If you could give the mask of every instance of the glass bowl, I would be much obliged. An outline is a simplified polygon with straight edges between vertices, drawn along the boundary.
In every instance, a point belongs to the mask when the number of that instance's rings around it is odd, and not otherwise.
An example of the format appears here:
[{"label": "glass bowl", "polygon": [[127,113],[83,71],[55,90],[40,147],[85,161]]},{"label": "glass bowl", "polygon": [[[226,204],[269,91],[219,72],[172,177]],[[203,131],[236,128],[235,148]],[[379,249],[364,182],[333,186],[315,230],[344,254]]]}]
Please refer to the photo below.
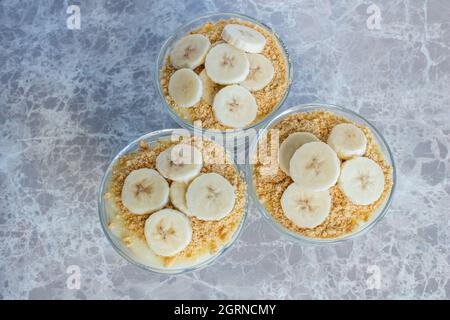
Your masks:
[{"label": "glass bowl", "polygon": [[298,234],[289,230],[273,219],[269,212],[265,209],[264,205],[260,202],[255,189],[253,181],[253,165],[249,163],[246,169],[247,183],[251,196],[254,200],[256,206],[270,225],[283,235],[289,238],[302,243],[319,245],[322,244],[332,244],[350,240],[365,233],[374,227],[386,214],[391,203],[396,185],[396,169],[392,153],[386,141],[379,131],[363,117],[352,111],[343,107],[327,104],[304,104],[287,109],[275,117],[259,132],[258,137],[252,144],[250,150],[249,157],[251,160],[257,150],[257,146],[260,139],[265,133],[269,129],[291,114],[295,114],[320,110],[327,111],[346,118],[351,121],[369,128],[373,136],[374,140],[379,146],[385,160],[392,167],[392,187],[386,198],[366,222],[360,222],[358,229],[350,233],[335,238],[319,239],[309,237]]},{"label": "glass bowl", "polygon": [[[240,140],[239,137],[245,136],[247,130],[252,129],[256,130],[260,128],[274,116],[285,100],[289,93],[291,86],[293,74],[292,65],[285,45],[273,29],[269,26],[246,15],[234,13],[211,13],[197,18],[176,29],[172,35],[164,42],[157,58],[154,73],[154,83],[165,108],[169,113],[173,120],[179,124],[180,126],[189,130],[196,130],[202,133],[203,136],[209,136],[213,139],[219,135],[224,135],[221,139],[228,139],[237,140],[236,145],[240,145],[245,142],[245,138]],[[250,22],[266,30],[274,36],[285,57],[287,78],[288,84],[285,92],[282,98],[272,111],[262,119],[251,125],[242,129],[231,129],[225,130],[199,128],[192,123],[180,117],[167,102],[160,84],[161,70],[165,63],[170,50],[174,43],[194,29],[202,25],[207,22],[214,22],[223,19],[232,19],[234,18]]]},{"label": "glass bowl", "polygon": [[[124,245],[121,239],[108,228],[109,217],[114,213],[110,203],[103,196],[107,189],[111,178],[113,166],[120,157],[138,149],[140,140],[146,141],[150,147],[158,141],[170,139],[172,135],[185,136],[189,134],[185,130],[181,129],[164,129],[146,134],[131,142],[114,157],[107,168],[100,185],[98,195],[98,212],[102,228],[109,242],[119,254],[129,262],[143,269],[159,273],[172,274],[184,273],[200,269],[210,265],[227,251],[238,237],[242,229],[247,215],[248,199],[248,195],[246,195],[244,209],[244,213],[238,226],[234,233],[227,243],[216,252],[215,254],[201,260],[196,264],[191,266],[175,268],[161,268],[145,264],[145,259],[139,256],[128,247]],[[242,174],[238,166],[232,162],[239,174]]]}]

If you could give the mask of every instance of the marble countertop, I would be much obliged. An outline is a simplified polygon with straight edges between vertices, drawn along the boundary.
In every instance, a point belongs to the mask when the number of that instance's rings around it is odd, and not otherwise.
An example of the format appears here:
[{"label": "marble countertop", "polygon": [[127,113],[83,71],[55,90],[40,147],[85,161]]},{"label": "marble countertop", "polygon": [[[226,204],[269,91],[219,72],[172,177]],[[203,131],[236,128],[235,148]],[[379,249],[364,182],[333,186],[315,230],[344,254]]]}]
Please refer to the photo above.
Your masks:
[{"label": "marble countertop", "polygon": [[[194,0],[40,1],[6,1],[0,4],[0,298],[118,298],[122,299],[189,298],[201,299],[218,298],[328,298],[375,299],[379,298],[450,299],[450,154],[450,5],[447,0],[409,1],[400,0],[348,1],[198,1]],[[315,247],[296,244],[282,238],[265,222],[252,204],[244,232],[229,252],[209,268],[183,275],[168,276],[149,273],[129,264],[116,253],[103,235],[98,219],[96,197],[100,179],[112,156],[134,138],[157,129],[178,127],[165,111],[152,83],[152,68],[160,46],[171,30],[201,14],[214,11],[231,11],[244,13],[271,24],[287,45],[294,67],[293,88],[283,108],[301,103],[324,102],[346,106],[366,117],[384,134],[393,151],[398,168],[398,186],[390,212],[371,232],[354,241],[332,246]],[[68,4],[80,5],[80,28],[69,17],[77,12],[67,9]],[[79,282],[70,278],[79,272]]]}]

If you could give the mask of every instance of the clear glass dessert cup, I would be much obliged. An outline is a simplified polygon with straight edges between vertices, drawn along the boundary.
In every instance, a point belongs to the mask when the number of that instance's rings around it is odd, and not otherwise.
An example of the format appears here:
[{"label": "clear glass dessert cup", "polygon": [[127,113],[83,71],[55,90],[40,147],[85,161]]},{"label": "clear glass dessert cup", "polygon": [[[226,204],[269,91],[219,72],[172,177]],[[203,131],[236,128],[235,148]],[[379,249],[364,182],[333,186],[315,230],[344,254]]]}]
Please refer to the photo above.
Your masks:
[{"label": "clear glass dessert cup", "polygon": [[[130,153],[138,149],[140,140],[145,141],[150,147],[158,141],[171,139],[172,134],[186,136],[186,130],[180,129],[165,129],[163,130],[155,131],[144,135],[131,142],[114,157],[108,166],[101,182],[98,193],[98,212],[101,225],[104,232],[109,242],[118,253],[129,262],[145,270],[166,274],[177,274],[184,273],[200,269],[211,265],[229,249],[238,237],[244,224],[246,218],[248,205],[248,194],[245,195],[245,199],[244,212],[239,224],[231,237],[224,246],[218,249],[216,253],[206,259],[200,261],[196,264],[178,268],[161,268],[148,265],[141,261],[145,260],[141,258],[123,243],[123,241],[108,228],[108,223],[110,219],[111,212],[108,208],[107,200],[104,195],[108,188],[111,179],[113,167],[120,157]],[[237,165],[233,163],[238,173],[242,175]]]},{"label": "clear glass dessert cup", "polygon": [[[239,137],[245,137],[247,131],[250,129],[256,130],[263,127],[276,113],[284,102],[290,91],[293,75],[292,64],[285,45],[273,29],[269,26],[246,15],[234,13],[211,13],[197,18],[178,28],[163,44],[157,58],[154,73],[154,83],[164,106],[174,121],[184,128],[190,130],[196,130],[202,133],[203,136],[209,136],[213,138],[219,134],[225,136],[220,139],[237,139],[237,145],[244,143],[246,139],[239,139]],[[272,111],[259,121],[251,125],[241,129],[234,129],[224,130],[201,128],[186,120],[179,116],[167,102],[160,83],[161,71],[165,63],[170,50],[174,43],[194,29],[202,25],[207,22],[215,22],[222,19],[238,19],[250,22],[266,30],[275,37],[282,52],[285,58],[286,67],[287,87],[284,95]]]},{"label": "clear glass dessert cup", "polygon": [[342,242],[353,239],[366,233],[379,223],[386,214],[390,206],[396,186],[396,168],[392,153],[386,141],[379,131],[369,122],[357,113],[343,107],[327,104],[316,104],[304,104],[289,108],[276,116],[260,131],[257,138],[252,144],[250,148],[249,158],[251,159],[255,154],[259,140],[267,131],[289,115],[314,111],[328,111],[339,116],[344,117],[353,122],[368,127],[374,137],[374,142],[378,144],[386,162],[392,169],[391,176],[392,186],[386,198],[370,217],[367,222],[360,222],[359,227],[353,232],[334,238],[321,239],[304,236],[287,229],[275,220],[260,201],[254,186],[253,175],[253,165],[251,162],[246,166],[247,186],[257,208],[269,224],[284,236],[290,239],[306,244],[318,245],[333,244]]}]

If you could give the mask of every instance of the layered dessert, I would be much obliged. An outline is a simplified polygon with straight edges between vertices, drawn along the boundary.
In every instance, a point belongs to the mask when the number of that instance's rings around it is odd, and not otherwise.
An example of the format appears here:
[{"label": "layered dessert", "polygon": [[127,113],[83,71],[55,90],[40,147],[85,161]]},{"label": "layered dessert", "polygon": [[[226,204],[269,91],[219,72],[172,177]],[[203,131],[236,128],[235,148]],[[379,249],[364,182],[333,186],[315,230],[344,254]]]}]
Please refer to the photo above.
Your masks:
[{"label": "layered dessert", "polygon": [[286,58],[274,34],[261,27],[250,22],[237,19],[227,19],[214,22],[207,22],[180,39],[171,47],[160,74],[160,85],[167,103],[175,112],[178,116],[188,122],[206,129],[239,129],[248,127],[267,116],[279,103],[283,98],[288,87],[288,68]]},{"label": "layered dessert", "polygon": [[279,224],[288,230],[299,235],[312,238],[322,239],[342,237],[354,232],[378,210],[389,194],[392,187],[392,169],[386,161],[370,130],[366,127],[327,111],[314,111],[288,115],[271,128],[258,142],[259,150],[268,150],[277,161],[274,170],[267,170],[267,162],[262,159],[260,153],[253,167],[253,180],[256,194],[270,216]]},{"label": "layered dessert", "polygon": [[197,137],[181,137],[170,140],[160,140],[150,145],[141,140],[138,150],[120,157],[114,165],[110,181],[104,196],[109,229],[122,243],[139,263],[156,268],[187,268],[197,265],[215,255],[230,241],[240,225],[245,212],[245,198],[246,186],[240,174],[228,157],[223,148],[211,141]]}]

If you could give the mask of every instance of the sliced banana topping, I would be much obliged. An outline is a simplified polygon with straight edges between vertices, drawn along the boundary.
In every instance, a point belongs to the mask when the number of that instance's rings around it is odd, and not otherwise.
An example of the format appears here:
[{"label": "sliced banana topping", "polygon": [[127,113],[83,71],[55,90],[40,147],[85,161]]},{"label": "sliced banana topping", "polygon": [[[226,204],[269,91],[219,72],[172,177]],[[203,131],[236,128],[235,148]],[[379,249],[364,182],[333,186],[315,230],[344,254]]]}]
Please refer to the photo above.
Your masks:
[{"label": "sliced banana topping", "polygon": [[187,207],[186,200],[186,193],[188,185],[187,183],[174,181],[170,186],[170,195],[169,193],[171,203],[179,210],[184,213],[190,216],[191,215]]},{"label": "sliced banana topping", "polygon": [[216,84],[208,77],[205,70],[202,70],[199,75],[199,79],[200,78],[202,82],[203,90],[202,97],[204,101],[210,105],[212,105],[214,97],[218,90],[218,88]]},{"label": "sliced banana topping", "polygon": [[145,168],[142,169],[134,170],[125,179],[121,194],[121,199],[122,203],[131,213],[138,214],[146,214],[160,209],[167,204],[169,196],[169,186],[167,182],[156,170]]},{"label": "sliced banana topping", "polygon": [[252,53],[260,53],[264,48],[266,42],[265,38],[262,34],[255,30],[251,28],[242,25],[236,24],[229,24],[224,27],[221,35],[224,40],[235,47],[241,50]]},{"label": "sliced banana topping", "polygon": [[372,203],[379,199],[384,189],[384,185],[385,181],[383,172],[381,168],[377,163],[370,159],[365,157],[357,157],[343,163],[338,185],[342,191],[349,199],[353,203],[359,205],[367,205]]},{"label": "sliced banana topping", "polygon": [[320,191],[306,191],[293,182],[284,192],[281,198],[281,206],[285,215],[297,226],[303,228],[313,228],[321,224],[329,214],[332,202],[331,200],[331,196],[328,190]]},{"label": "sliced banana topping", "polygon": [[223,44],[219,44],[213,47],[208,53],[205,60],[205,69],[207,74],[212,81],[216,83],[225,85],[238,83],[244,81],[248,75],[249,71],[249,61],[246,54],[230,45],[225,43]]},{"label": "sliced banana topping", "polygon": [[297,132],[291,134],[281,143],[279,151],[279,165],[280,169],[288,175],[290,175],[289,170],[289,164],[292,157],[296,150],[304,144],[309,142],[320,141],[317,137],[310,133],[306,132]]},{"label": "sliced banana topping", "polygon": [[239,83],[246,88],[251,91],[257,91],[262,89],[270,83],[275,73],[275,71],[271,61],[264,56],[260,54],[247,54],[250,65],[249,73],[246,79],[243,82]]},{"label": "sliced banana topping", "polygon": [[209,40],[206,36],[198,34],[194,34],[192,35],[188,35],[182,38],[176,42],[172,49],[170,53],[170,61],[173,66],[177,69],[186,68],[193,69],[204,63],[205,57],[211,45]]},{"label": "sliced banana topping", "polygon": [[235,192],[234,188],[229,181],[222,176],[216,173],[207,173],[199,176],[192,181],[188,187],[186,194],[186,201],[189,212],[190,212],[200,220],[220,220],[232,211],[235,201]]},{"label": "sliced banana topping", "polygon": [[234,128],[242,128],[248,125],[256,118],[257,112],[257,105],[256,100],[252,94],[246,89],[238,85],[233,85],[222,88],[215,96],[213,103],[213,111],[217,120],[223,125]]},{"label": "sliced banana topping", "polygon": [[341,159],[349,159],[356,156],[360,156],[364,155],[366,149],[367,141],[366,137],[362,130],[356,126],[352,124],[346,123],[335,125],[330,134],[327,142],[336,152]]},{"label": "sliced banana topping", "polygon": [[156,169],[166,178],[174,181],[187,182],[199,174],[202,167],[202,153],[196,148],[187,144],[178,144],[167,149],[159,154],[156,159]]},{"label": "sliced banana topping", "polygon": [[192,228],[189,219],[179,211],[171,209],[164,209],[154,213],[146,220],[144,228],[144,235],[149,246],[154,253],[161,256],[173,256],[182,251],[192,240]]},{"label": "sliced banana topping", "polygon": [[168,86],[169,94],[174,100],[178,106],[183,107],[189,107],[193,106],[199,102],[202,96],[203,90],[202,82],[196,73],[190,69],[185,68],[177,70],[170,78]]},{"label": "sliced banana topping", "polygon": [[290,161],[289,166],[290,175],[294,182],[303,189],[313,191],[320,191],[325,190],[336,184],[340,171],[340,162],[334,150],[326,144],[322,142],[310,142],[303,145],[295,152]]}]

